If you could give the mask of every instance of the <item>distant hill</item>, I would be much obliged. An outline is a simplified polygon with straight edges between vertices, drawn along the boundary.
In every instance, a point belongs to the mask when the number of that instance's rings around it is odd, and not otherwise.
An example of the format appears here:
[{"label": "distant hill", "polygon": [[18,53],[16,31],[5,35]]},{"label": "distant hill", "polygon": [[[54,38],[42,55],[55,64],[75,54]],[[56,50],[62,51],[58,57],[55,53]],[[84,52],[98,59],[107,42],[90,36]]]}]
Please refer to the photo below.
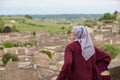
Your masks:
[{"label": "distant hill", "polygon": [[[45,14],[47,15],[30,15],[34,18],[69,18],[67,19],[72,18],[91,18],[95,19],[96,18],[100,18],[100,17],[104,15],[102,14],[47,14],[49,15]],[[14,16],[23,17],[25,15],[2,15],[5,16]]]}]

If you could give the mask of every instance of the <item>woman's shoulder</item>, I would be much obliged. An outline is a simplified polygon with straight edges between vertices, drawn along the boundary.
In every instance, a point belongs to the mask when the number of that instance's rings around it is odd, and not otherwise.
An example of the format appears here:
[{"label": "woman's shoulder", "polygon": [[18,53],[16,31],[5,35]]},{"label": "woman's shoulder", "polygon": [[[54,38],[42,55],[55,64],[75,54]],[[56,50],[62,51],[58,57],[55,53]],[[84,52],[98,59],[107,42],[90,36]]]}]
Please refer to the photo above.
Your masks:
[{"label": "woman's shoulder", "polygon": [[80,44],[79,43],[78,41],[74,41],[70,43],[66,46],[69,47],[74,47]]},{"label": "woman's shoulder", "polygon": [[96,46],[94,46],[95,52],[103,51],[101,49]]}]

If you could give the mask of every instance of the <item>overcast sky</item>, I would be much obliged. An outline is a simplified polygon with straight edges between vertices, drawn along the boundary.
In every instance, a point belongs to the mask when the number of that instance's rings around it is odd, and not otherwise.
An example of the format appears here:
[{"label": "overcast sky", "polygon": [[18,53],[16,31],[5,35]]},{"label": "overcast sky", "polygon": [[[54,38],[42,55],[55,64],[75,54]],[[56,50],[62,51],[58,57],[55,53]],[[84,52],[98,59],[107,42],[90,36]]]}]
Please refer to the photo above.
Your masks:
[{"label": "overcast sky", "polygon": [[106,12],[110,12],[112,13],[117,10],[118,11],[120,11],[120,0],[0,0],[0,14],[4,15],[5,14],[102,14]]}]

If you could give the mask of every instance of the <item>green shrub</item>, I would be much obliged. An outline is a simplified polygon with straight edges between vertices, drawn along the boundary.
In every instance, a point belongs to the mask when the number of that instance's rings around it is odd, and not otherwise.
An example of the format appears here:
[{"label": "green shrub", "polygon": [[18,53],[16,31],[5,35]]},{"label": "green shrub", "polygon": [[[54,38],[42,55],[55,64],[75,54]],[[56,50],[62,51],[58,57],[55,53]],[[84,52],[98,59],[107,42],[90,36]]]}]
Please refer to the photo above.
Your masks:
[{"label": "green shrub", "polygon": [[31,42],[26,42],[22,44],[27,47],[28,44],[31,48],[33,45],[33,43]]},{"label": "green shrub", "polygon": [[46,54],[50,59],[52,56],[51,52],[46,50],[42,50],[41,49],[40,53]]},{"label": "green shrub", "polygon": [[29,15],[25,15],[25,18],[30,19],[34,18],[33,17]]},{"label": "green shrub", "polygon": [[87,20],[83,22],[85,23],[83,25],[91,28],[96,25],[96,21],[91,20]]},{"label": "green shrub", "polygon": [[31,34],[35,36],[36,35],[36,31],[33,31]]},{"label": "green shrub", "polygon": [[113,23],[116,19],[115,15],[114,14],[106,13],[100,18],[99,17],[99,21],[103,21],[103,20],[107,23]]},{"label": "green shrub", "polygon": [[17,44],[13,44],[15,48],[16,47],[19,47],[21,45]]},{"label": "green shrub", "polygon": [[2,33],[4,28],[4,24],[5,24],[1,17],[0,18],[0,33]]},{"label": "green shrub", "polygon": [[17,55],[9,54],[11,53],[7,53],[2,56],[2,61],[5,66],[9,60],[12,59],[12,61],[19,61],[19,59]]},{"label": "green shrub", "polygon": [[66,28],[64,26],[60,28],[62,29],[62,30]]},{"label": "green shrub", "polygon": [[70,34],[71,32],[71,30],[69,30],[68,29],[67,34]]},{"label": "green shrub", "polygon": [[102,45],[100,48],[105,51],[109,53],[110,54],[112,58],[114,58],[120,53],[120,49],[117,45],[105,44],[106,45]]},{"label": "green shrub", "polygon": [[16,25],[13,25],[12,29],[11,27],[12,32],[19,32],[19,31],[16,27]]},{"label": "green shrub", "polygon": [[104,20],[104,24],[105,23],[111,24],[114,23],[115,20]]},{"label": "green shrub", "polygon": [[13,61],[19,61],[19,59],[17,55],[13,55],[11,56],[12,60]]},{"label": "green shrub", "polygon": [[14,47],[13,43],[9,42],[6,42],[2,45],[5,46],[7,48],[9,48]]},{"label": "green shrub", "polygon": [[86,23],[83,25],[91,28],[92,26],[90,23]]},{"label": "green shrub", "polygon": [[0,46],[0,50],[3,50],[5,47],[4,46]]}]

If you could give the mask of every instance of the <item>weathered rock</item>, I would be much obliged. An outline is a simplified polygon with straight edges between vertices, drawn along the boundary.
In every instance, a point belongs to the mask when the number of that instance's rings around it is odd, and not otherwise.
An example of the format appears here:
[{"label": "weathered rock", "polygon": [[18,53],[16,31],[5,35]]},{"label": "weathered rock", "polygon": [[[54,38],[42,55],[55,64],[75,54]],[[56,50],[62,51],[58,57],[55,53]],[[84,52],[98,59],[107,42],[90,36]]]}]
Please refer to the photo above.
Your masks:
[{"label": "weathered rock", "polygon": [[55,60],[55,61],[59,61],[64,59],[64,52],[56,52],[54,56]]},{"label": "weathered rock", "polygon": [[44,67],[49,67],[50,61],[51,61],[47,55],[46,54],[38,53],[39,54],[35,55],[34,59],[35,61],[33,62],[39,66]]},{"label": "weathered rock", "polygon": [[0,80],[42,80],[42,76],[39,74],[38,73],[38,72],[32,69],[27,69],[29,70],[25,69],[18,69],[16,70],[8,70],[0,71]]},{"label": "weathered rock", "polygon": [[103,35],[97,35],[93,37],[95,38],[94,39],[97,41],[102,41],[103,39]]},{"label": "weathered rock", "polygon": [[120,54],[118,54],[115,59],[116,61],[120,61]]},{"label": "weathered rock", "polygon": [[112,68],[120,66],[119,62],[120,64],[120,54],[119,54],[115,57],[117,58],[112,59],[111,64],[110,62],[109,68]]},{"label": "weathered rock", "polygon": [[49,69],[56,70],[58,70],[58,67],[55,65],[49,65]]},{"label": "weathered rock", "polygon": [[9,60],[5,67],[7,70],[14,70],[18,69],[18,62],[13,62],[10,60]]},{"label": "weathered rock", "polygon": [[57,66],[59,71],[61,70],[64,63],[64,60],[60,61],[59,61]]},{"label": "weathered rock", "polygon": [[120,80],[120,53],[116,58],[112,60],[109,66],[110,71],[112,80]]},{"label": "weathered rock", "polygon": [[[120,66],[115,67],[111,68],[110,67],[110,71],[112,80],[120,80]],[[119,61],[118,65],[120,63]]]},{"label": "weathered rock", "polygon": [[93,33],[94,30],[92,28],[86,27],[86,28],[89,33]]}]

